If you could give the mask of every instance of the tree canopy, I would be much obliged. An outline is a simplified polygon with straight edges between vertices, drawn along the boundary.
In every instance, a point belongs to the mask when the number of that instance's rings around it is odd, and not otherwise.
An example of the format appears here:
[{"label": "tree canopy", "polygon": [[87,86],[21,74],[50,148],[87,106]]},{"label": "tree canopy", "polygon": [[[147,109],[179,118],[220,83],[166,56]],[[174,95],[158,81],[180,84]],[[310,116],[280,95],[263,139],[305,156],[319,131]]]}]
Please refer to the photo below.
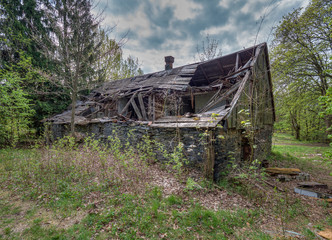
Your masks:
[{"label": "tree canopy", "polygon": [[[23,1],[13,0],[0,0],[0,52],[1,56],[0,63],[0,85],[2,93],[0,100],[1,112],[8,111],[9,116],[17,116],[16,122],[23,122],[28,124],[20,124],[20,129],[30,128],[34,131],[21,131],[30,134],[34,132],[41,135],[43,127],[41,120],[65,110],[72,101],[71,106],[75,106],[78,99],[103,82],[136,75],[142,73],[137,59],[131,57],[124,59],[122,51],[122,44],[111,38],[108,32],[100,27],[100,22],[92,13],[92,0],[27,0]],[[25,107],[18,107],[24,116],[9,114],[10,110],[6,103],[13,95],[17,91],[18,100],[13,101],[18,104],[23,102]],[[1,133],[11,134],[8,130],[13,122],[4,117],[1,122]],[[13,137],[17,138],[17,134],[12,131]]]},{"label": "tree canopy", "polygon": [[318,113],[322,110],[322,105],[317,104],[320,96],[325,96],[331,84],[331,59],[332,47],[331,5],[331,1],[314,0],[304,9],[296,9],[285,16],[275,31],[272,54],[272,65],[276,102],[279,119],[278,127],[286,130],[289,125],[297,138],[315,139],[323,137],[323,133],[322,128],[327,129],[331,124],[331,117],[327,115],[322,119],[318,117]]}]

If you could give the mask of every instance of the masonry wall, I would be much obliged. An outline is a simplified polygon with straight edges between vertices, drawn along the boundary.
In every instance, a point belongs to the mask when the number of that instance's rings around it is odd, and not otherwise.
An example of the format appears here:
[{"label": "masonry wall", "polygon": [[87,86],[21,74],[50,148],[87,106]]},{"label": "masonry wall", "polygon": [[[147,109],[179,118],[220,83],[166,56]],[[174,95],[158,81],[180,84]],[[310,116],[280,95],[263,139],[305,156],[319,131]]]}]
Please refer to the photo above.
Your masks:
[{"label": "masonry wall", "polygon": [[259,129],[255,134],[256,138],[255,139],[255,144],[257,147],[255,150],[254,155],[254,159],[257,159],[261,161],[266,159],[267,157],[271,152],[272,142],[273,126],[271,125],[264,125],[264,128]]},{"label": "masonry wall", "polygon": [[[137,122],[107,122],[105,123],[92,123],[82,126],[76,126],[76,131],[86,136],[92,136],[105,142],[109,137],[116,136],[121,140],[124,145],[127,142],[134,146],[142,141],[144,136],[149,136],[150,139],[162,145],[171,154],[180,140],[183,143],[184,153],[190,165],[201,168],[204,168],[206,144],[210,139],[204,135],[206,129],[184,128],[152,128],[145,124],[140,124]],[[240,130],[234,129],[228,129],[227,133],[222,129],[218,129],[213,130],[214,139],[213,144],[215,152],[214,179],[219,179],[223,174],[228,163],[243,158],[242,154],[242,138]],[[258,147],[256,152],[256,156],[265,157],[265,151],[269,152],[271,146],[272,128],[261,129],[257,135]],[[63,137],[69,133],[70,129],[70,125],[54,124],[51,127],[54,139]],[[159,150],[159,146],[154,144],[153,148],[156,153],[157,160],[164,161],[165,159],[163,155]]]}]

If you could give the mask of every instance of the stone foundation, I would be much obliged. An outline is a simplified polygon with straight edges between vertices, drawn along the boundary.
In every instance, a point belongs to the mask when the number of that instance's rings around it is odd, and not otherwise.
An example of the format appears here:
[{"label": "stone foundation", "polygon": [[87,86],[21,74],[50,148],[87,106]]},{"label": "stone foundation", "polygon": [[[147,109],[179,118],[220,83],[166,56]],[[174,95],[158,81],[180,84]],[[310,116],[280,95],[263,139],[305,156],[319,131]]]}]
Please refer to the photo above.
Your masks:
[{"label": "stone foundation", "polygon": [[[168,153],[172,153],[180,141],[183,143],[183,153],[188,161],[188,165],[199,167],[204,166],[206,155],[206,148],[209,138],[204,134],[206,129],[184,128],[154,128],[138,122],[99,122],[97,123],[90,123],[84,126],[76,125],[76,131],[85,136],[91,136],[102,141],[107,141],[108,138],[116,135],[120,139],[123,145],[129,142],[130,146],[135,146],[143,141],[143,136],[149,136],[152,146],[156,155],[156,159],[163,162],[165,159],[160,149],[161,145]],[[215,153],[214,166],[214,178],[217,179],[221,176],[227,165],[231,161],[243,159],[243,151],[241,131],[236,129],[228,129],[227,133],[222,129],[212,129],[215,141],[212,141]],[[255,158],[264,159],[271,150],[272,126],[266,128],[261,130],[257,133],[257,148],[255,154]],[[54,139],[61,138],[70,133],[70,126],[63,124],[53,124],[51,127],[52,134]]]}]

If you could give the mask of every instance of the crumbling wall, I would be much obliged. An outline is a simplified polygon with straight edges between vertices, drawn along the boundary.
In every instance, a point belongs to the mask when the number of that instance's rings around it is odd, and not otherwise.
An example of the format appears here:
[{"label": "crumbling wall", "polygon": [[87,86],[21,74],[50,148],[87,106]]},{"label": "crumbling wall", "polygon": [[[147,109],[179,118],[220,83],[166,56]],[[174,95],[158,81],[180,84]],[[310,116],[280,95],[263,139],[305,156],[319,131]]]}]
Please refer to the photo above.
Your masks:
[{"label": "crumbling wall", "polygon": [[[143,141],[144,136],[149,136],[150,140],[153,140],[152,147],[156,155],[157,160],[162,161],[166,160],[160,150],[161,145],[168,153],[172,153],[179,142],[183,143],[183,153],[188,161],[189,165],[204,169],[206,155],[207,139],[204,135],[206,129],[194,128],[159,128],[151,127],[146,124],[142,124],[134,121],[118,122],[90,123],[86,125],[77,125],[75,130],[85,136],[91,136],[105,142],[110,137],[118,137],[123,144],[129,142],[131,146],[135,146]],[[239,161],[242,157],[242,138],[241,131],[234,129],[228,129],[227,132],[223,129],[216,128],[208,130],[213,132],[214,137],[213,146],[215,151],[214,170],[214,179],[218,179],[223,176],[228,163]],[[257,132],[257,149],[255,149],[255,158],[264,159],[269,152],[271,148],[272,130],[272,126],[266,126],[266,128],[262,129]],[[61,124],[53,124],[51,127],[54,139],[59,138],[69,134],[70,130],[69,125]]]},{"label": "crumbling wall", "polygon": [[[187,128],[155,128],[151,127],[146,124],[140,124],[136,122],[118,122],[116,123],[110,122],[104,123],[91,123],[82,126],[77,124],[76,131],[85,136],[92,136],[103,141],[107,141],[108,137],[117,136],[122,142],[124,144],[129,141],[132,146],[135,146],[142,141],[144,136],[149,136],[150,139],[159,144],[155,144],[153,147],[156,154],[156,158],[161,161],[165,160],[163,155],[159,149],[161,144],[168,153],[172,153],[179,142],[183,143],[183,152],[190,165],[202,167],[204,165],[206,148],[207,143],[204,134],[205,129]],[[230,158],[239,157],[238,140],[239,138],[234,131],[229,137],[228,135],[223,139],[216,137],[216,141],[213,142],[216,153],[215,157],[215,161],[218,165],[218,169],[223,169]],[[54,124],[51,126],[54,139],[62,137],[69,134],[70,130],[69,125],[61,124]],[[221,134],[226,135],[221,131],[215,134],[217,136]]]},{"label": "crumbling wall", "polygon": [[272,142],[273,126],[271,125],[264,125],[264,128],[259,129],[255,134],[255,145],[256,147],[254,153],[254,159],[258,159],[259,161],[266,160],[267,156],[271,153]]}]

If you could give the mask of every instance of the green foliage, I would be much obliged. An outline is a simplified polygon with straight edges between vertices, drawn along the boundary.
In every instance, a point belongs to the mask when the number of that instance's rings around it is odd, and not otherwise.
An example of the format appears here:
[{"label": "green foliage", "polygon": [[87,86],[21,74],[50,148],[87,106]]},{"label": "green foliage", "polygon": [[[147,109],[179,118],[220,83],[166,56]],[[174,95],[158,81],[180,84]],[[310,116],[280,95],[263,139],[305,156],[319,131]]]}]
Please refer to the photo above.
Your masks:
[{"label": "green foliage", "polygon": [[118,79],[127,78],[139,75],[143,75],[143,72],[140,66],[138,59],[131,56],[128,56],[127,59],[122,59],[121,64],[120,62],[120,67],[119,71],[117,75],[114,75],[114,79]]},{"label": "green foliage", "polygon": [[99,84],[105,82],[131,77],[144,74],[142,73],[144,72],[140,69],[138,59],[131,56],[124,60],[123,53],[121,46],[121,42],[116,42],[115,39],[110,39],[107,33],[103,30],[99,30],[98,37],[101,43],[100,52],[100,56],[95,63],[97,71],[96,72],[96,83]]},{"label": "green foliage", "polygon": [[325,96],[322,96],[319,98],[320,102],[321,105],[324,106],[324,111],[320,113],[323,116],[327,116],[332,115],[332,87],[329,87]]},{"label": "green foliage", "polygon": [[132,57],[123,60],[121,44],[108,37],[106,31],[98,29],[99,21],[91,12],[92,4],[91,0],[67,1],[45,1],[27,0],[23,1],[15,0],[10,1],[4,0],[0,2],[0,49],[1,53],[0,64],[0,69],[9,73],[13,71],[15,75],[24,80],[19,83],[20,87],[28,95],[24,96],[30,100],[31,108],[35,110],[30,127],[34,129],[38,136],[42,135],[43,127],[41,121],[51,115],[62,112],[66,109],[71,101],[76,105],[77,98],[89,94],[91,90],[107,80],[128,77],[142,73],[139,67],[138,60]]},{"label": "green foliage", "polygon": [[330,118],[326,117],[324,119],[316,117],[325,108],[318,104],[320,96],[324,96],[331,85],[330,63],[331,51],[331,25],[330,6],[328,1],[318,0],[313,0],[304,11],[297,9],[285,16],[282,22],[276,29],[274,39],[274,45],[272,51],[272,71],[274,82],[274,91],[276,108],[278,119],[276,126],[277,130],[286,131],[291,130],[297,139],[314,140],[324,140],[326,137],[325,130],[330,124]]},{"label": "green foliage", "polygon": [[183,149],[184,145],[182,142],[179,142],[177,146],[174,148],[172,153],[170,153],[169,158],[168,164],[171,164],[172,168],[179,174],[181,174],[183,169],[183,165],[184,166],[189,163],[188,162],[185,157],[183,153]]},{"label": "green foliage", "polygon": [[[134,239],[138,236],[153,239],[165,237],[172,239],[199,237],[203,238],[226,239],[237,237],[240,233],[236,230],[255,225],[258,215],[258,211],[237,209],[212,211],[205,208],[191,200],[175,194],[164,198],[161,188],[148,186],[144,179],[148,178],[150,174],[144,165],[137,165],[141,160],[129,150],[130,154],[125,154],[129,147],[126,143],[121,144],[114,135],[110,149],[100,141],[88,137],[82,146],[78,145],[73,137],[67,137],[58,141],[53,147],[45,149],[16,150],[6,149],[0,151],[0,183],[6,185],[6,189],[19,192],[26,198],[38,203],[37,210],[41,205],[51,209],[51,213],[60,213],[63,218],[69,218],[78,211],[84,212],[84,218],[68,228],[62,229],[43,224],[45,220],[40,214],[34,216],[30,214],[26,229],[21,233],[12,232],[10,221],[0,223],[7,228],[6,233],[9,237],[15,237],[20,234],[20,238],[45,239],[52,237],[61,239],[76,238],[109,238]],[[4,215],[13,214],[15,210],[7,204],[3,204],[0,198],[1,209],[0,214]],[[96,202],[94,196],[100,196]],[[117,151],[123,153],[117,155]]]},{"label": "green foliage", "polygon": [[[319,98],[320,103],[323,107],[324,111],[320,113],[320,114],[326,118],[331,118],[332,116],[332,87],[330,87],[327,91],[326,95]],[[328,149],[324,154],[325,157],[331,159],[332,159],[332,149]],[[330,145],[332,148],[332,134],[330,134],[329,133],[328,138],[331,140]],[[332,125],[329,125],[327,129],[328,132],[331,133],[332,129]],[[331,171],[330,176],[332,173]]]},{"label": "green foliage", "polygon": [[22,85],[25,79],[21,77],[19,73],[10,69],[8,70],[0,70],[0,116],[1,114],[0,123],[0,145],[9,144],[15,146],[18,141],[23,137],[26,137],[31,132],[30,128],[31,118],[35,111],[31,108],[31,104],[28,98],[28,94],[23,90]]},{"label": "green foliage", "polygon": [[2,52],[2,55],[0,59],[0,66],[15,64],[20,60],[20,56],[23,51],[25,55],[31,57],[33,66],[37,66],[41,68],[45,67],[47,62],[45,58],[38,50],[41,46],[31,37],[33,32],[37,30],[39,33],[39,37],[45,36],[47,33],[47,18],[44,17],[44,12],[40,6],[43,1],[38,2],[35,0],[26,0],[24,1],[14,0],[9,1],[3,0],[0,3],[0,11],[1,15],[0,24],[0,48]]}]

